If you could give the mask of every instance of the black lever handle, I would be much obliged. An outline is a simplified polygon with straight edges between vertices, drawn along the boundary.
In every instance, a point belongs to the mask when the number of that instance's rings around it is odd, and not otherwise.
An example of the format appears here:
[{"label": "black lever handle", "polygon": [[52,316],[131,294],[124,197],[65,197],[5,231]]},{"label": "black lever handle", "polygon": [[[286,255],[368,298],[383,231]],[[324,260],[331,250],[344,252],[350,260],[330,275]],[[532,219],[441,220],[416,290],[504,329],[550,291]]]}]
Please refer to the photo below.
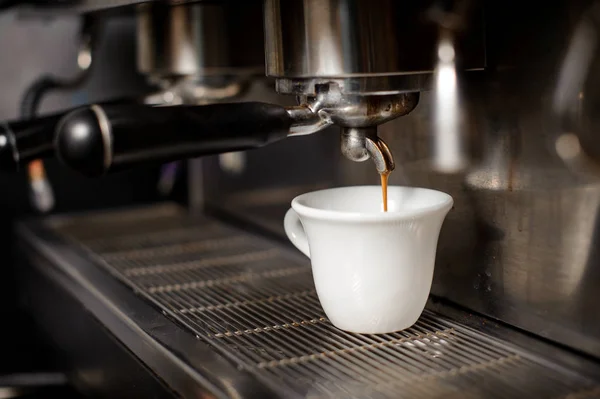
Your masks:
[{"label": "black lever handle", "polygon": [[50,156],[54,153],[53,145],[55,129],[64,113],[62,113],[35,119],[10,122],[0,122],[0,170],[4,171],[13,172],[17,171],[22,166],[36,159],[43,158]]},{"label": "black lever handle", "polygon": [[75,110],[64,117],[57,128],[55,145],[58,157],[68,166],[88,176],[99,176],[109,171],[122,170],[146,162],[163,162],[203,155],[256,148],[287,137],[292,121],[285,108],[277,105],[254,102],[194,106],[153,107],[142,105],[114,105],[104,106],[96,105]]}]

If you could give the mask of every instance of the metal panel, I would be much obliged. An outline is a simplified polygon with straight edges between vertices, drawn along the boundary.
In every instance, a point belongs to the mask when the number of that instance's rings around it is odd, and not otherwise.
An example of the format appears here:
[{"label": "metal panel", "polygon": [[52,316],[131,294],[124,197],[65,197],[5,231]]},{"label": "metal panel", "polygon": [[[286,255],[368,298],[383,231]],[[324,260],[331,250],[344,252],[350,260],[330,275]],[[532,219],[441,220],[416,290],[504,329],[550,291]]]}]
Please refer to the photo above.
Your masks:
[{"label": "metal panel", "polygon": [[[196,398],[201,396],[221,398],[232,397],[248,397],[250,393],[262,398],[272,397],[272,392],[220,356],[205,343],[180,326],[175,324],[149,303],[138,297],[134,291],[119,282],[73,245],[60,238],[42,223],[34,221],[19,225],[19,242],[24,246],[20,254],[34,270],[33,274],[41,274],[78,303],[85,313],[92,315],[106,331],[127,348],[128,352],[143,362],[149,373],[156,375],[182,397]],[[131,381],[137,396],[142,393],[142,389],[135,390],[135,384],[144,384],[132,374],[124,378],[111,379],[113,372],[102,372],[103,368],[114,369],[110,357],[104,357],[103,363],[97,363],[94,369],[110,380],[103,383],[96,380],[79,379],[80,384],[86,384],[88,389],[96,391],[101,383],[101,390],[106,391],[107,385],[118,386],[124,381]],[[47,306],[34,309],[32,315],[54,332],[72,328],[73,323],[62,319],[64,315],[57,317],[47,317]],[[81,363],[85,356],[78,352],[85,349],[79,347],[67,358],[74,373],[88,375],[89,363]],[[127,214],[117,213],[123,222],[129,221],[131,229],[135,228],[137,222],[143,227],[144,223],[136,217],[136,211]],[[161,209],[151,208],[153,218],[164,214]],[[89,351],[95,351],[96,342],[88,340]],[[74,347],[72,343],[61,348],[68,351]],[[120,396],[124,391],[116,391],[115,395]],[[40,296],[39,292],[32,292],[32,296]],[[97,357],[94,361],[103,360]]]},{"label": "metal panel", "polygon": [[[452,194],[455,206],[446,219],[440,235],[432,293],[456,304],[596,357],[600,357],[600,320],[598,313],[600,274],[599,240],[600,174],[599,108],[600,100],[600,60],[597,45],[600,34],[600,2],[586,0],[549,2],[543,7],[523,7],[522,1],[484,1],[485,16],[486,68],[484,72],[461,73],[457,76],[461,99],[460,107],[464,124],[460,129],[473,157],[463,171],[446,175],[435,169],[437,149],[448,147],[436,127],[436,90],[422,93],[417,107],[410,114],[379,126],[379,134],[395,155],[396,170],[391,174],[389,184],[432,188]],[[206,204],[285,236],[281,221],[294,196],[320,188],[380,183],[372,163],[355,163],[339,158],[339,136],[324,133],[306,137],[305,147],[297,148],[291,138],[276,149],[265,148],[248,155],[244,171],[233,177],[212,160],[206,162],[205,186]],[[286,190],[276,205],[273,201],[275,194]],[[252,204],[247,198],[262,198]],[[311,156],[316,152],[322,154],[318,159]],[[310,182],[302,187],[297,182]],[[302,163],[298,158],[311,159]]]},{"label": "metal panel", "polygon": [[562,368],[534,353],[452,321],[428,310],[412,328],[392,334],[366,335],[346,333],[332,326],[324,315],[315,292],[308,262],[303,258],[266,240],[207,218],[192,219],[185,213],[162,208],[151,208],[146,211],[105,213],[65,219],[53,223],[55,229],[140,295],[144,297],[234,362],[239,369],[247,371],[286,397],[447,397],[600,397],[600,386],[592,380]]},{"label": "metal panel", "polygon": [[[53,264],[44,259],[30,257],[27,261],[19,264],[21,294],[25,308],[29,310],[36,322],[35,327],[54,344],[56,351],[52,355],[55,360],[69,360],[62,364],[62,369],[70,385],[76,388],[79,397],[110,398],[124,398],[140,397],[156,399],[172,398],[174,394],[151,373],[141,361],[131,354],[130,350],[114,338],[103,325],[58,283],[46,273],[40,273],[35,267],[45,268],[48,272],[53,269]],[[46,397],[66,397],[62,395],[51,396],[49,392]]]}]

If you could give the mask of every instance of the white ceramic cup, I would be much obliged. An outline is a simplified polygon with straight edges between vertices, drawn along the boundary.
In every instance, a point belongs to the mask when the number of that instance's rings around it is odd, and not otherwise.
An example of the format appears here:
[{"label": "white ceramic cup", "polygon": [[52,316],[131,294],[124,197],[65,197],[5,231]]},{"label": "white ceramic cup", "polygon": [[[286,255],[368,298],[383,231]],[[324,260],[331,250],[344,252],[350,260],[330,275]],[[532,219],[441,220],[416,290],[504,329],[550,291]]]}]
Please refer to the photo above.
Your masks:
[{"label": "white ceramic cup", "polygon": [[388,212],[383,212],[381,186],[354,186],[310,192],[296,197],[292,202],[292,209],[288,210],[284,222],[286,234],[295,246],[311,259],[313,275],[317,293],[323,309],[333,325],[343,330],[360,333],[386,333],[402,330],[411,326],[417,321],[425,306],[431,287],[438,239],[442,224],[453,203],[451,196],[438,191],[421,188],[390,186],[388,190]]}]

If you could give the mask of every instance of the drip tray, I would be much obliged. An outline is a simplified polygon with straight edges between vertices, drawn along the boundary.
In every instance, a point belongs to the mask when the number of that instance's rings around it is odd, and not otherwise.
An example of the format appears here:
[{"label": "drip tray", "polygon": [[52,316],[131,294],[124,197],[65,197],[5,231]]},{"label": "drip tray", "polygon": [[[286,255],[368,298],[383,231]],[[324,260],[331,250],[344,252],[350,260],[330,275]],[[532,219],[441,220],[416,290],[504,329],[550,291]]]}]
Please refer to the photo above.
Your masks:
[{"label": "drip tray", "polygon": [[178,207],[158,206],[149,208],[54,218],[45,223],[46,229],[62,243],[61,251],[72,247],[98,267],[103,268],[137,295],[197,339],[205,343],[240,370],[281,397],[408,398],[585,398],[600,397],[600,387],[589,374],[585,377],[521,347],[468,327],[428,310],[412,328],[392,334],[364,335],[347,333],[334,328],[324,315],[315,292],[308,260],[293,251],[267,240],[209,218],[192,218]]}]

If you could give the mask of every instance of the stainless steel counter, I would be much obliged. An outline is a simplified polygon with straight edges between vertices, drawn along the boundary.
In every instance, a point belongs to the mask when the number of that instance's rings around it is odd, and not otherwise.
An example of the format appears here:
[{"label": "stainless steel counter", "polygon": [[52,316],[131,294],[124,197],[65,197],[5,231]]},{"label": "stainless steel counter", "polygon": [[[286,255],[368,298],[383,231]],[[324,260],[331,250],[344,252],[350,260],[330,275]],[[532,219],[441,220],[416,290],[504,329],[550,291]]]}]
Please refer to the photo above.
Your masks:
[{"label": "stainless steel counter", "polygon": [[489,398],[559,398],[600,397],[600,364],[537,340],[478,316],[445,309],[445,305],[432,301],[417,323],[406,331],[381,335],[365,335],[346,333],[332,326],[323,313],[314,289],[308,260],[287,247],[206,216],[192,217],[180,208],[168,204],[152,207],[59,217],[20,225],[20,237],[30,250],[29,258],[36,272],[51,275],[138,358],[173,390],[184,397],[213,397],[283,397],[430,398],[434,397]]}]

